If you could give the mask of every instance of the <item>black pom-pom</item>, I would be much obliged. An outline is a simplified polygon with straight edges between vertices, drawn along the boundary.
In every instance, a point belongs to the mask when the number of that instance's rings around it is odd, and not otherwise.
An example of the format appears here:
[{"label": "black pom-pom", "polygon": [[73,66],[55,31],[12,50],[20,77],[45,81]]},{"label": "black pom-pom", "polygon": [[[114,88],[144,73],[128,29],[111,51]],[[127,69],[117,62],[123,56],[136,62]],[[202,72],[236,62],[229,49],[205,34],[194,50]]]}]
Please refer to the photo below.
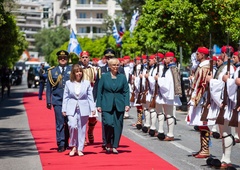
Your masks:
[{"label": "black pom-pom", "polygon": [[142,129],[142,125],[141,124],[137,124],[136,126],[138,130]]},{"label": "black pom-pom", "polygon": [[220,134],[217,132],[213,132],[212,134],[213,138],[218,139],[220,138]]},{"label": "black pom-pom", "polygon": [[218,159],[214,159],[211,161],[211,165],[217,168],[220,168],[221,166],[221,161]]},{"label": "black pom-pom", "polygon": [[165,138],[165,134],[163,133],[158,133],[158,136],[157,136],[159,140],[164,140]]},{"label": "black pom-pom", "polygon": [[194,126],[194,130],[199,131],[199,126]]},{"label": "black pom-pom", "polygon": [[146,133],[148,132],[148,128],[144,126],[143,128],[142,126],[142,130],[145,134]]},{"label": "black pom-pom", "polygon": [[206,161],[206,162],[208,166],[212,166],[212,162],[213,158],[211,157],[209,157]]},{"label": "black pom-pom", "polygon": [[150,129],[149,131],[149,135],[152,137],[154,137],[155,133],[155,130]]}]

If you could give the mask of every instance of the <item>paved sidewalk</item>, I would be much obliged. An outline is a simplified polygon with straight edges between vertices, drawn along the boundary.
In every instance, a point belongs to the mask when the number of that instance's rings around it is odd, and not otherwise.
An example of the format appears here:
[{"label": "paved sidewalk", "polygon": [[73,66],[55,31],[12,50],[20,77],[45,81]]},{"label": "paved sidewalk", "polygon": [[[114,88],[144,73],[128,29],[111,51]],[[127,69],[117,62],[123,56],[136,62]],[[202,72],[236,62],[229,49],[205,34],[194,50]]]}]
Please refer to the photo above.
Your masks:
[{"label": "paved sidewalk", "polygon": [[0,163],[1,167],[0,169],[5,170],[41,170],[42,168],[39,155],[35,145],[35,142],[29,129],[28,121],[24,106],[22,101],[23,93],[26,92],[26,84],[16,86],[12,86],[11,92],[11,96],[12,97],[8,98],[5,92],[4,99],[0,98]]}]

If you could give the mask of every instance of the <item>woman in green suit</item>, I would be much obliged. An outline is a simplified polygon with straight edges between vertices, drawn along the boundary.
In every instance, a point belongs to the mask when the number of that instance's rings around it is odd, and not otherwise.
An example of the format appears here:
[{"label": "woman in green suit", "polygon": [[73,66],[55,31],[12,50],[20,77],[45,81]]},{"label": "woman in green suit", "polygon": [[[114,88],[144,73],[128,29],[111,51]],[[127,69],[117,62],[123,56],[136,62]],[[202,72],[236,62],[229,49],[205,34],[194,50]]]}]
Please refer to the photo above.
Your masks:
[{"label": "woman in green suit", "polygon": [[110,153],[110,149],[111,147],[114,154],[118,154],[117,147],[118,149],[120,138],[122,133],[123,125],[123,116],[125,111],[129,111],[129,88],[127,80],[124,74],[118,73],[119,63],[120,65],[118,58],[113,58],[107,61],[111,71],[103,74],[100,80],[98,85],[97,100],[96,104],[98,112],[102,112],[102,118],[105,138],[106,140],[105,147],[106,145],[106,153]]}]

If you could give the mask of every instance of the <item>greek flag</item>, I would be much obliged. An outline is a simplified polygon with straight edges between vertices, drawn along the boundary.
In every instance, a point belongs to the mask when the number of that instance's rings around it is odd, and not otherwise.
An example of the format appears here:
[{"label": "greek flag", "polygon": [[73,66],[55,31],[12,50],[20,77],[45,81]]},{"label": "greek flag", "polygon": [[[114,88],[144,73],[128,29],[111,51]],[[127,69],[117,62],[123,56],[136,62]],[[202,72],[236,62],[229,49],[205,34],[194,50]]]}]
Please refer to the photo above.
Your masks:
[{"label": "greek flag", "polygon": [[213,49],[214,54],[216,55],[220,55],[221,53],[221,49],[218,45],[214,44]]},{"label": "greek flag", "polygon": [[113,37],[115,38],[116,42],[117,45],[121,45],[122,41],[122,40],[118,32],[115,21],[112,22],[114,23],[113,26],[112,30],[113,32]]},{"label": "greek flag", "polygon": [[119,33],[120,37],[122,37],[126,29],[125,26],[125,21],[126,20],[122,19],[122,22],[120,26]]},{"label": "greek flag", "polygon": [[139,18],[139,12],[138,11],[134,12],[134,13],[131,20],[129,31],[132,33],[136,25]]},{"label": "greek flag", "polygon": [[70,39],[68,47],[68,52],[71,53],[76,53],[74,54],[79,55],[82,51],[82,50],[79,43],[73,30],[72,31],[70,35]]}]

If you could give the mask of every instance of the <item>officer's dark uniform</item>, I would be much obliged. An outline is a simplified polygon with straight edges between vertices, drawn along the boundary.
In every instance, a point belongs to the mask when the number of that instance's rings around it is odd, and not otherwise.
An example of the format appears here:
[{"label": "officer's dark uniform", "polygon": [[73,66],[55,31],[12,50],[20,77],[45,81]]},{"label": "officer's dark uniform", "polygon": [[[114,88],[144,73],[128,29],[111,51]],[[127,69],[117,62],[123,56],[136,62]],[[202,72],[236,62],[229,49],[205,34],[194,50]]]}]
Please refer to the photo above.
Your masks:
[{"label": "officer's dark uniform", "polygon": [[39,78],[40,76],[39,85],[39,96],[38,94],[39,100],[42,100],[42,96],[44,88],[46,76],[45,78],[44,74],[45,76],[44,63],[43,64],[42,62],[41,67],[39,71]]},{"label": "officer's dark uniform", "polygon": [[[48,75],[46,87],[47,108],[50,109],[52,104],[54,109],[55,114],[56,124],[56,135],[58,148],[58,152],[62,152],[65,151],[66,147],[68,147],[68,142],[69,134],[67,122],[67,117],[62,116],[62,104],[64,89],[66,81],[70,79],[71,66],[65,65],[64,70],[64,72],[60,65],[59,65],[55,67],[51,67],[48,71]],[[67,51],[62,50],[58,52],[57,53],[58,59],[60,59],[63,57],[67,57],[68,59],[68,55],[69,55]]]}]

